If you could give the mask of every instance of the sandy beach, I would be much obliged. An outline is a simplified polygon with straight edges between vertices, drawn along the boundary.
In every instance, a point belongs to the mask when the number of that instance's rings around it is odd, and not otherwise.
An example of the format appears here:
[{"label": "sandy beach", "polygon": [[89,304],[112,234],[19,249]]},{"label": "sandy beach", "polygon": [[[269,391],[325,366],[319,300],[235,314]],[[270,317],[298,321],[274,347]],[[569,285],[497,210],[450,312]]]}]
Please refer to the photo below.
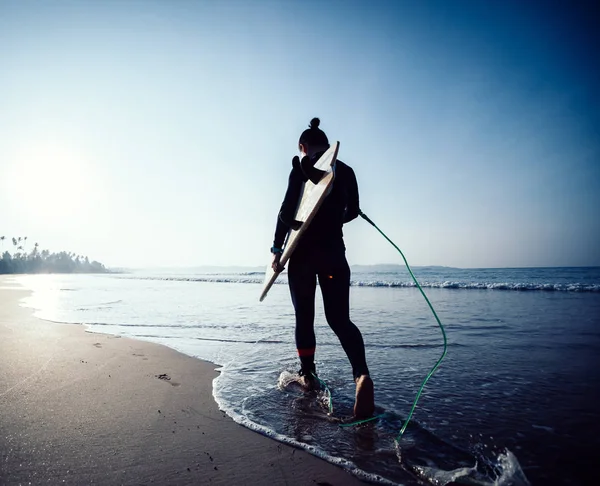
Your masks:
[{"label": "sandy beach", "polygon": [[0,277],[0,474],[0,484],[194,484],[345,485],[363,484],[359,480],[343,470],[302,451],[277,442],[236,424],[219,409],[212,396],[212,380],[217,376],[216,365],[186,356],[163,346],[112,336],[87,332],[83,326],[51,323],[33,317],[30,310],[19,306],[19,300],[29,294],[17,286],[10,277]]}]

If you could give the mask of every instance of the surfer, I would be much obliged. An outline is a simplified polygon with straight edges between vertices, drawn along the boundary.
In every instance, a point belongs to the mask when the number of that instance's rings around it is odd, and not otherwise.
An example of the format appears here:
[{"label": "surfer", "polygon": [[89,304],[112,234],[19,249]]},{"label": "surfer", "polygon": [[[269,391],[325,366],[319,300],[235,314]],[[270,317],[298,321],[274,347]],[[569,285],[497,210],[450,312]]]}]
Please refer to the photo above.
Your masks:
[{"label": "surfer", "polygon": [[[318,279],[323,298],[326,321],[337,336],[350,362],[356,386],[354,412],[355,418],[366,418],[374,413],[374,388],[366,362],[364,342],[360,331],[350,319],[349,306],[350,270],[345,255],[342,226],[356,218],[359,213],[359,198],[357,181],[353,169],[338,159],[334,166],[335,177],[332,189],[301,238],[295,251],[289,260],[288,277],[291,296],[295,311],[295,339],[301,366],[299,373],[303,385],[309,389],[318,388],[314,359],[316,344],[314,329],[316,284]],[[298,230],[302,223],[294,219],[304,183],[315,178],[313,165],[329,147],[328,136],[319,128],[320,120],[313,117],[307,130],[303,131],[299,139],[299,150],[303,155],[302,162],[298,157],[294,157],[286,193],[278,216],[272,252],[274,271],[281,271],[280,259],[285,239],[290,228]]]}]

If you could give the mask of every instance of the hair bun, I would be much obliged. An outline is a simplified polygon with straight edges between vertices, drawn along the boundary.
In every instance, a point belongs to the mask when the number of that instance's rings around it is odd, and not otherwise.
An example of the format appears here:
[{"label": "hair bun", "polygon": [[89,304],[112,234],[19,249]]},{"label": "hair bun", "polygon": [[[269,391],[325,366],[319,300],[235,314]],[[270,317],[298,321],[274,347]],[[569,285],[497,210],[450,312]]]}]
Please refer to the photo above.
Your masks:
[{"label": "hair bun", "polygon": [[310,121],[310,125],[309,125],[311,129],[318,129],[318,128],[320,124],[320,119],[316,117]]}]

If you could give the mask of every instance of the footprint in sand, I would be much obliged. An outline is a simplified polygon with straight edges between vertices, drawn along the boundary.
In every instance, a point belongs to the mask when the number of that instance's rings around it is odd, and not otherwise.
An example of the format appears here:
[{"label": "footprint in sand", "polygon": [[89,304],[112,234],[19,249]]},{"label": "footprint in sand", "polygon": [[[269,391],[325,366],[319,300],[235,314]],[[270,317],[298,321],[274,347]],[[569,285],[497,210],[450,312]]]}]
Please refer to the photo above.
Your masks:
[{"label": "footprint in sand", "polygon": [[155,377],[159,379],[167,382],[173,386],[180,386],[180,384],[175,382],[173,382],[171,381],[171,377],[167,374],[161,374],[159,375],[155,375]]}]

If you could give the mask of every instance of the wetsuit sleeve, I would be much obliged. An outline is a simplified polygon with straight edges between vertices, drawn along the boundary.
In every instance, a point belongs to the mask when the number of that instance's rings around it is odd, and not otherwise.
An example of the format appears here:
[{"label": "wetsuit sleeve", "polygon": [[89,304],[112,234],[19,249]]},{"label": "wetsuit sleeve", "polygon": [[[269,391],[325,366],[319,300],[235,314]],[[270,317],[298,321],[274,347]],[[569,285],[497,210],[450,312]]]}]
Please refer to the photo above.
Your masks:
[{"label": "wetsuit sleeve", "polygon": [[277,248],[282,248],[286,235],[293,224],[296,211],[302,188],[303,178],[298,168],[294,167],[290,173],[287,190],[278,215],[273,246]]},{"label": "wetsuit sleeve", "polygon": [[358,217],[359,211],[359,197],[358,186],[355,174],[352,168],[348,168],[347,192],[347,196],[346,209],[344,215],[343,223],[347,223],[353,220]]}]

